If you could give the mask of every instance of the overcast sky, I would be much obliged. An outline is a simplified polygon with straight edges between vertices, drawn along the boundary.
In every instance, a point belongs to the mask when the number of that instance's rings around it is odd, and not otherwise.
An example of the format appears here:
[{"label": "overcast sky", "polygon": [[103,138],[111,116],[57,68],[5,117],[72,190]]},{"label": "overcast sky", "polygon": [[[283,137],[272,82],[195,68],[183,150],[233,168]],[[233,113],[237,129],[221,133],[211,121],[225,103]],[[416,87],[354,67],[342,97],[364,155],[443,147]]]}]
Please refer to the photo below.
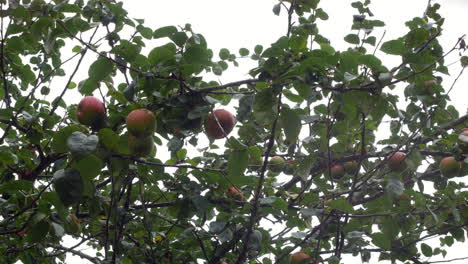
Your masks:
[{"label": "overcast sky", "polygon": [[[204,34],[209,46],[216,55],[221,48],[227,48],[234,53],[244,47],[250,50],[258,43],[266,47],[286,33],[287,23],[284,9],[278,17],[272,13],[272,6],[279,2],[275,0],[181,0],[124,0],[124,6],[128,11],[131,18],[145,18],[145,25],[155,29],[162,26],[191,24],[195,32]],[[408,31],[403,23],[416,16],[421,16],[427,4],[427,0],[374,0],[371,9],[376,19],[382,20],[387,24],[386,29],[385,42],[403,35]],[[329,20],[321,23],[320,33],[331,40],[333,46],[338,50],[345,50],[349,45],[343,41],[343,37],[350,33],[352,19],[355,9],[351,8],[349,0],[322,0],[321,6],[330,16]],[[468,33],[466,22],[468,7],[468,0],[447,0],[445,1],[434,1],[442,4],[441,12],[446,19],[442,39],[442,43],[445,50],[450,49],[461,35]],[[453,103],[462,115],[467,110],[468,86],[468,78],[465,74],[460,80],[450,96],[455,99]],[[247,72],[257,64],[242,60],[238,68],[230,67],[228,72],[218,79],[224,83],[231,81],[248,78]],[[449,68],[452,77],[445,78],[444,85],[449,86],[460,69],[459,62]],[[401,63],[396,56],[381,57],[385,65],[390,68]],[[465,252],[467,247],[458,246],[449,250],[449,259]],[[80,258],[72,257],[69,263],[77,263],[84,262]],[[452,56],[445,61],[449,63],[458,60],[457,56]],[[382,34],[383,30],[377,30],[376,35],[378,39]],[[436,256],[431,261],[440,260],[442,256]],[[148,49],[153,48],[157,44],[148,44]],[[370,263],[378,263],[374,256]],[[450,262],[456,264],[465,262]],[[70,246],[73,242],[69,241]]]}]

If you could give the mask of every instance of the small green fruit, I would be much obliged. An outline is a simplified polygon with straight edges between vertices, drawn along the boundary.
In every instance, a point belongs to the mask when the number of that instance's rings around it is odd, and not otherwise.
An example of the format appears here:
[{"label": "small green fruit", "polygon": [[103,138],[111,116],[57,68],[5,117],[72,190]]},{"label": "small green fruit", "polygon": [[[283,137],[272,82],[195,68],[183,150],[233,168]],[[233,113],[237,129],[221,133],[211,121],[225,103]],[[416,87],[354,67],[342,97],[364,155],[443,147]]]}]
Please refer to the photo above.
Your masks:
[{"label": "small green fruit", "polygon": [[275,156],[271,158],[269,162],[269,167],[270,171],[276,173],[280,173],[284,167],[286,162],[285,162],[284,158],[283,158],[279,156]]},{"label": "small green fruit", "polygon": [[283,170],[284,173],[288,175],[293,175],[295,170],[297,166],[297,161],[293,160],[288,160],[285,165],[284,169]]},{"label": "small green fruit", "polygon": [[358,170],[358,162],[354,161],[348,161],[350,162],[345,162],[344,165],[345,172],[350,175],[355,175]]},{"label": "small green fruit", "polygon": [[128,139],[128,145],[131,156],[132,155],[136,157],[144,157],[148,156],[153,153],[155,149],[154,142],[152,136],[144,137],[137,137],[129,134]]}]

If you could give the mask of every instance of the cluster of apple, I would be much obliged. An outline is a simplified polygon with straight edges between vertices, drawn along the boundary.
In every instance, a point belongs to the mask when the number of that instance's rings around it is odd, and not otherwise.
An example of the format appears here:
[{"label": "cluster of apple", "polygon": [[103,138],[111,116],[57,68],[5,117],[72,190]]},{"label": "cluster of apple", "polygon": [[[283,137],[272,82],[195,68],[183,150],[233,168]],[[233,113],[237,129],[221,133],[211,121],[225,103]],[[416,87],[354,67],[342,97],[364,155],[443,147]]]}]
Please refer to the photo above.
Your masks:
[{"label": "cluster of apple", "polygon": [[[126,121],[127,129],[129,133],[128,141],[129,149],[131,154],[139,157],[148,156],[154,149],[155,151],[154,142],[152,136],[156,126],[156,122],[154,114],[150,111],[146,109],[135,109],[127,117]],[[78,121],[82,124],[90,127],[95,130],[104,127],[106,116],[105,106],[102,101],[92,96],[88,96],[83,98],[78,105],[76,115]]]},{"label": "cluster of apple", "polygon": [[[142,108],[134,110],[127,116],[126,121],[127,129],[129,133],[128,142],[131,154],[137,156],[141,157],[149,155],[154,149],[154,142],[152,135],[156,127],[156,121],[155,116],[150,110]],[[104,104],[98,98],[91,96],[87,96],[81,100],[78,106],[76,116],[78,121],[82,124],[90,127],[96,131],[105,126],[106,112]],[[207,136],[211,139],[220,139],[225,137],[232,132],[236,122],[235,118],[229,111],[222,109],[218,109],[209,114],[205,123],[205,128]]]},{"label": "cluster of apple", "polygon": [[[464,176],[466,173],[467,166],[462,162],[457,160],[454,156],[450,156],[442,159],[439,164],[439,168],[442,175],[448,178],[450,178],[458,176]],[[459,147],[461,148],[464,153],[468,151],[468,143],[464,142],[465,141],[458,140],[457,142]],[[468,137],[468,128],[464,128],[460,134],[459,133],[459,138],[462,137]]]},{"label": "cluster of apple", "polygon": [[154,133],[156,126],[156,122],[155,115],[151,111],[147,109],[142,108],[131,111],[128,115],[126,119],[126,124],[129,135],[128,136],[128,143],[130,154],[131,154],[137,157],[144,157],[149,155],[155,151],[154,141],[152,135]]},{"label": "cluster of apple", "polygon": [[354,175],[357,172],[358,168],[358,163],[355,161],[349,161],[342,164],[337,164],[333,165],[330,169],[330,173],[332,178],[337,180],[342,178],[345,174],[346,173],[350,175]]}]

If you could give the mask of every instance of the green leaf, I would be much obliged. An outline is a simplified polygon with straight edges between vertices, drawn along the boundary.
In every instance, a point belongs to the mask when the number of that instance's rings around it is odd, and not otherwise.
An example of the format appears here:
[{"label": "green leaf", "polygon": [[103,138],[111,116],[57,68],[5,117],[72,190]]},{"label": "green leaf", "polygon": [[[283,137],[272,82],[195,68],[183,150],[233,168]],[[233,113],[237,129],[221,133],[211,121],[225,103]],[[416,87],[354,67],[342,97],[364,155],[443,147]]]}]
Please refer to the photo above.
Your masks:
[{"label": "green leaf", "polygon": [[250,235],[249,243],[248,247],[251,251],[252,250],[260,251],[262,247],[262,234],[260,231],[256,230],[254,230]]},{"label": "green leaf", "polygon": [[182,148],[184,143],[184,141],[178,137],[177,136],[173,136],[169,141],[167,145],[169,150],[172,151],[176,151]]},{"label": "green leaf", "polygon": [[460,60],[462,67],[464,67],[468,66],[468,56],[462,56],[460,59]]},{"label": "green leaf", "polygon": [[136,26],[138,27],[136,28],[139,33],[146,39],[152,39],[153,35],[153,32],[151,28],[145,27],[144,26],[140,24],[140,25]]},{"label": "green leaf", "polygon": [[84,132],[85,130],[82,126],[78,125],[72,125],[61,129],[53,136],[52,143],[52,149],[57,153],[61,153],[68,152],[67,140],[73,132],[79,131]]},{"label": "green leaf", "polygon": [[105,129],[100,129],[98,133],[99,141],[100,142],[108,149],[112,151],[117,151],[119,142],[119,136],[112,130],[108,128],[103,128]]},{"label": "green leaf", "polygon": [[383,221],[382,230],[384,234],[388,237],[392,239],[396,238],[398,234],[400,231],[399,225],[394,217],[388,216],[390,217],[384,217]]},{"label": "green leaf", "polygon": [[425,42],[429,37],[430,36],[428,31],[422,28],[418,28],[409,32],[406,37],[405,43],[408,48],[414,48]]},{"label": "green leaf", "polygon": [[386,186],[386,192],[392,196],[394,197],[398,197],[399,196],[403,193],[404,189],[403,183],[396,177],[392,175],[390,176],[389,176],[387,185]]},{"label": "green leaf", "polygon": [[281,3],[277,3],[279,4],[274,5],[272,10],[275,15],[279,16],[281,9]]},{"label": "green leaf", "polygon": [[224,48],[222,48],[219,53],[219,55],[220,59],[225,60],[229,58],[230,53],[228,49]]},{"label": "green leaf", "polygon": [[289,43],[289,45],[292,50],[297,51],[303,50],[307,48],[307,42],[308,36],[304,35],[294,35],[290,38]]},{"label": "green leaf", "polygon": [[54,187],[60,199],[65,206],[68,206],[79,201],[82,197],[84,189],[83,181],[80,174],[78,170],[74,169],[69,169],[65,170],[60,170],[55,173],[53,177],[53,181]]},{"label": "green leaf", "polygon": [[29,243],[36,243],[41,241],[45,239],[49,231],[49,224],[47,221],[43,220],[34,225],[27,233],[27,234],[26,238]]},{"label": "green leaf", "polygon": [[244,172],[248,165],[249,155],[249,151],[246,149],[235,149],[229,154],[228,165],[227,169],[228,175],[228,177],[232,183],[237,184],[241,182],[242,178],[244,178],[245,177]]},{"label": "green leaf", "polygon": [[32,190],[30,189],[34,186],[33,185],[32,181],[22,180],[18,180],[16,181],[6,182],[1,184],[0,187],[0,191],[1,193],[5,193],[12,194],[18,191],[23,191]]},{"label": "green leaf", "polygon": [[183,55],[184,60],[188,63],[191,64],[203,64],[208,63],[209,59],[209,55],[208,51],[204,48],[202,46],[198,45],[199,46],[192,46],[187,49]]},{"label": "green leaf", "polygon": [[316,17],[320,18],[322,20],[328,20],[329,16],[328,15],[322,8],[319,8],[315,10]]},{"label": "green leaf", "polygon": [[391,242],[389,237],[382,233],[372,233],[374,234],[370,234],[370,236],[372,239],[372,243],[378,247],[383,249],[388,250],[391,248]]},{"label": "green leaf", "polygon": [[263,46],[261,45],[256,45],[254,48],[254,50],[255,54],[259,55],[261,54],[263,50]]},{"label": "green leaf", "polygon": [[376,37],[372,36],[371,36],[367,38],[362,42],[366,43],[371,44],[369,45],[375,46],[376,42]]},{"label": "green leaf", "polygon": [[287,140],[289,144],[292,144],[296,142],[300,133],[302,125],[301,124],[301,120],[298,114],[294,110],[284,107],[283,108],[280,115],[280,122],[285,134]]},{"label": "green leaf", "polygon": [[52,222],[51,224],[53,232],[56,237],[62,237],[64,235],[64,231],[65,231],[63,226],[58,224],[59,223]]},{"label": "green leaf", "polygon": [[101,81],[107,78],[113,71],[113,64],[110,60],[103,58],[99,58],[98,60],[93,63],[90,67],[88,71],[89,78],[94,81]]},{"label": "green leaf", "polygon": [[86,136],[86,135],[78,131],[74,132],[73,132],[67,140],[67,144],[68,148],[73,155],[82,156],[87,155],[95,151],[98,143],[99,141],[98,137],[95,135]]},{"label": "green leaf", "polygon": [[90,78],[82,81],[78,84],[78,89],[81,94],[86,95],[92,95],[93,92],[99,87],[99,83],[96,81]]},{"label": "green leaf", "polygon": [[344,37],[344,40],[349,43],[354,44],[359,44],[360,42],[359,36],[355,34],[348,34],[348,35]]},{"label": "green leaf", "polygon": [[159,38],[168,37],[177,32],[178,32],[177,28],[174,26],[165,26],[167,27],[162,27],[154,31],[153,36],[155,38]]},{"label": "green leaf", "polygon": [[153,65],[157,65],[166,61],[174,58],[175,57],[176,49],[175,45],[171,43],[169,43],[163,46],[157,47],[152,50],[151,51],[148,56],[148,59],[152,66]]},{"label": "green leaf", "polygon": [[175,33],[169,37],[177,46],[182,47],[187,42],[188,38],[187,34],[184,32],[177,32]]},{"label": "green leaf", "polygon": [[16,155],[8,151],[0,151],[0,164],[4,166],[7,166],[16,164],[18,161],[18,159]]},{"label": "green leaf", "polygon": [[403,43],[402,39],[397,39],[399,40],[391,40],[384,43],[382,45],[380,50],[388,54],[395,55],[403,55],[407,50],[404,43]]},{"label": "green leaf", "polygon": [[245,48],[240,48],[239,50],[239,54],[242,56],[248,56],[249,54],[249,50]]},{"label": "green leaf", "polygon": [[349,201],[344,198],[339,198],[332,201],[327,205],[330,207],[339,210],[346,213],[353,213],[354,211],[353,207],[349,202]]},{"label": "green leaf", "polygon": [[315,158],[312,156],[308,156],[300,161],[298,167],[294,172],[294,176],[302,177],[300,178],[305,181],[308,177],[310,175],[310,171],[312,168],[314,164]]},{"label": "green leaf", "polygon": [[91,180],[93,179],[100,174],[101,170],[103,167],[103,162],[99,158],[94,155],[86,155],[88,156],[79,159],[74,167],[74,168],[78,170],[83,179],[87,180]]},{"label": "green leaf", "polygon": [[427,257],[431,257],[433,253],[432,250],[432,248],[428,245],[426,243],[422,243],[421,246],[421,250],[424,255],[425,256]]}]

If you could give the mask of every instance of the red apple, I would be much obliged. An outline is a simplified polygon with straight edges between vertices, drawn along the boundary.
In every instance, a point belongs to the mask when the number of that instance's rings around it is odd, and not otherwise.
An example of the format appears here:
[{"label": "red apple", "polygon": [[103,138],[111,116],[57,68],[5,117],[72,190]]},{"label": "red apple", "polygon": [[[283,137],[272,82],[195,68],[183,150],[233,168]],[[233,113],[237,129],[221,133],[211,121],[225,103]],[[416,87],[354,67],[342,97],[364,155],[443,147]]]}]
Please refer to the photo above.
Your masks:
[{"label": "red apple", "polygon": [[145,157],[149,155],[155,150],[154,141],[152,137],[153,136],[143,137],[137,137],[129,134],[128,139],[128,144],[129,150],[131,155],[138,157]]},{"label": "red apple", "polygon": [[290,264],[303,264],[307,263],[306,260],[311,259],[311,257],[303,252],[297,252],[293,254],[292,254],[290,258]]},{"label": "red apple", "polygon": [[106,113],[105,112],[105,106],[100,100],[95,97],[91,96],[86,96],[88,97],[83,98],[78,105],[76,115],[78,121],[82,124],[96,129],[102,127],[104,122]]},{"label": "red apple", "polygon": [[282,157],[278,156],[275,156],[271,158],[268,165],[269,165],[269,167],[270,171],[276,173],[280,173],[284,167],[286,163],[286,162]]},{"label": "red apple", "polygon": [[141,137],[145,137],[149,136],[154,133],[156,126],[156,121],[155,116],[150,110],[146,109],[136,109],[129,113],[126,119],[127,130],[134,136]]},{"label": "red apple", "polygon": [[458,139],[457,140],[458,144],[463,148],[464,148],[468,147],[468,128],[465,128],[459,135]]},{"label": "red apple", "polygon": [[344,162],[344,168],[347,174],[348,173],[350,175],[355,175],[358,169],[358,162],[354,161]]},{"label": "red apple", "polygon": [[18,174],[20,180],[25,180],[34,182],[36,180],[37,176],[38,175],[33,175],[33,172],[30,170],[28,169],[24,171],[19,173]]},{"label": "red apple", "polygon": [[441,160],[439,167],[441,172],[443,176],[448,177],[454,177],[458,175],[461,169],[462,165],[462,163],[458,161],[453,157],[446,157]]},{"label": "red apple", "polygon": [[401,171],[405,169],[406,169],[406,164],[405,160],[406,154],[402,152],[396,152],[390,156],[388,160],[388,164],[389,168],[393,171]]},{"label": "red apple", "polygon": [[235,117],[229,112],[223,109],[218,109],[209,114],[205,124],[205,129],[207,134],[209,138],[216,139],[220,139],[226,137],[233,129],[235,125]]},{"label": "red apple", "polygon": [[229,187],[226,193],[227,196],[232,199],[240,201],[245,201],[246,199],[245,197],[236,187],[232,186],[230,187]]},{"label": "red apple", "polygon": [[331,177],[335,179],[339,179],[344,176],[345,172],[345,168],[341,165],[337,164],[337,165],[332,166],[330,170],[331,174]]}]

